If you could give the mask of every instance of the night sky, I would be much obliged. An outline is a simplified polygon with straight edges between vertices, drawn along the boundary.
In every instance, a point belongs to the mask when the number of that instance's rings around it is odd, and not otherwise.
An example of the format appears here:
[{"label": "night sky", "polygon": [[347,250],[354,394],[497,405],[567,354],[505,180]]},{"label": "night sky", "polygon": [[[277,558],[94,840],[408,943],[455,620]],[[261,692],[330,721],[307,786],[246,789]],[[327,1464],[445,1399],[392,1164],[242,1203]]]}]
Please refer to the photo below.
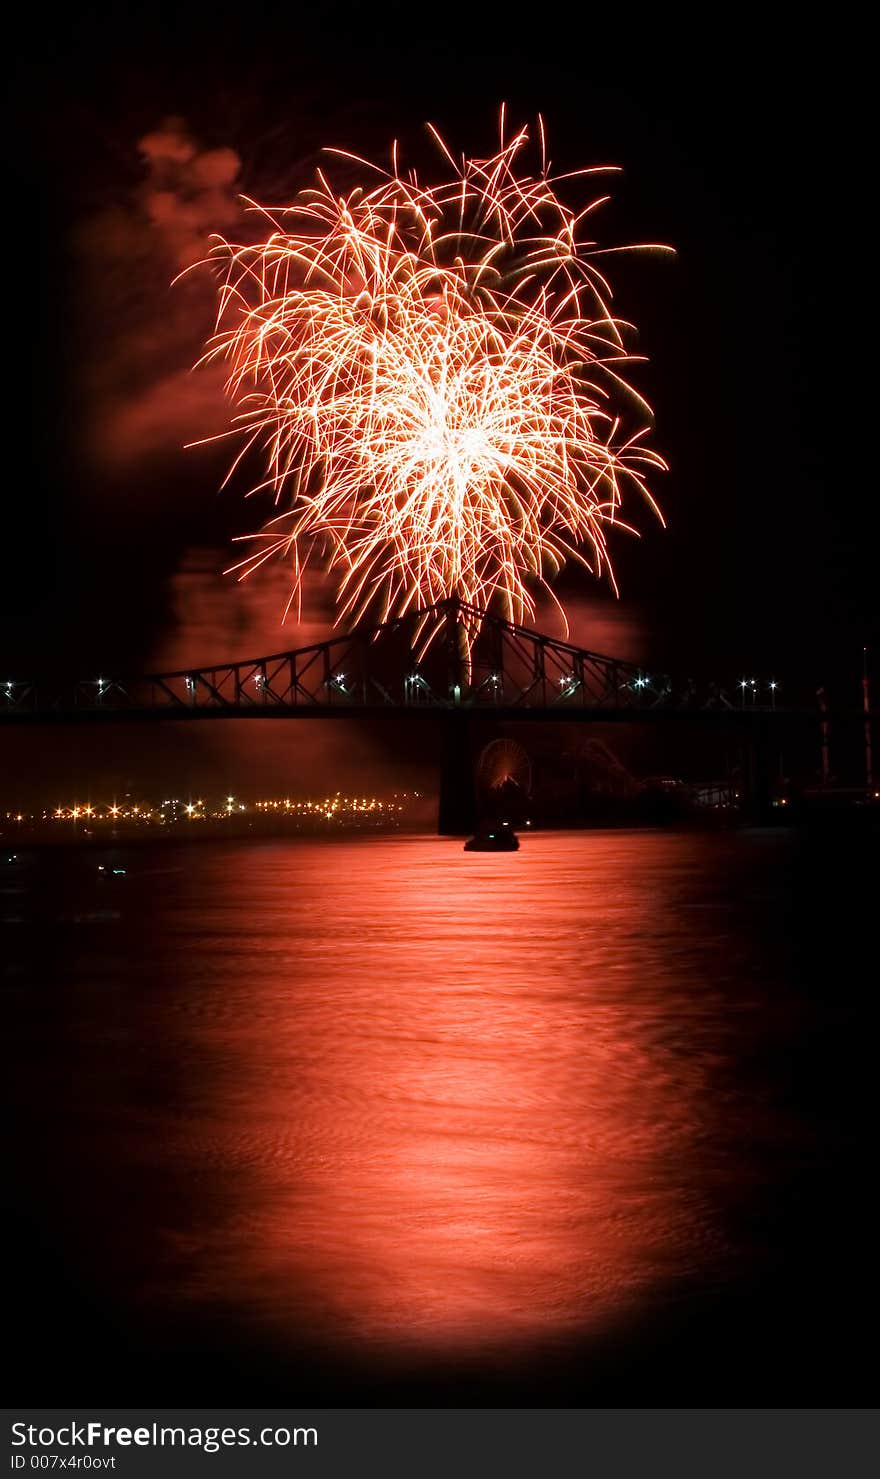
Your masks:
[{"label": "night sky", "polygon": [[[556,7],[353,8],[305,18],[296,6],[176,13],[155,6],[110,19],[93,12],[21,39],[13,51],[5,283],[6,340],[13,373],[7,393],[2,664],[17,673],[138,667],[159,660],[218,661],[303,640],[293,629],[279,630],[283,573],[275,572],[257,594],[221,583],[233,536],[256,522],[235,491],[218,497],[225,453],[185,451],[187,391],[176,397],[211,320],[206,286],[169,289],[179,242],[152,204],[167,182],[142,140],[184,136],[216,176],[191,230],[223,229],[238,190],[281,201],[308,182],[326,143],[382,159],[395,135],[414,163],[434,159],[421,124],[430,118],[458,147],[490,152],[501,100],[517,122],[544,113],[555,167],[614,162],[625,167],[598,227],[603,244],[659,240],[677,247],[677,259],[634,255],[612,264],[617,311],[636,322],[649,363],[634,377],[656,410],[655,442],[672,466],[657,488],[669,525],[665,533],[639,510],[640,542],[620,536],[614,548],[623,601],[569,575],[561,588],[578,610],[578,639],[601,650],[613,643],[670,668],[734,677],[746,669],[799,684],[838,686],[841,697],[857,703],[862,644],[877,632],[874,563],[878,524],[860,368],[866,264],[856,249],[866,186],[859,166],[861,78],[853,72],[852,37],[767,28],[762,9],[680,20],[663,10],[647,21],[621,9],[605,22]],[[328,621],[330,592],[314,589],[307,638]],[[199,404],[196,430],[219,413]]]}]

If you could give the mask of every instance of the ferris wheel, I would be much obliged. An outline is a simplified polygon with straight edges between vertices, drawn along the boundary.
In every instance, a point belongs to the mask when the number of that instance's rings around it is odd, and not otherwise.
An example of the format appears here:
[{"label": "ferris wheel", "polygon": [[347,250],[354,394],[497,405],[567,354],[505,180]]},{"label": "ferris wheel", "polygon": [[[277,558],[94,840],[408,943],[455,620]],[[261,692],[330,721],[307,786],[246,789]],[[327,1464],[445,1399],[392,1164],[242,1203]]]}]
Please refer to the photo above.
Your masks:
[{"label": "ferris wheel", "polygon": [[500,738],[490,742],[483,750],[479,758],[477,770],[477,779],[480,792],[485,795],[515,788],[524,798],[530,796],[532,783],[532,765],[527,751],[516,741],[506,738]]}]

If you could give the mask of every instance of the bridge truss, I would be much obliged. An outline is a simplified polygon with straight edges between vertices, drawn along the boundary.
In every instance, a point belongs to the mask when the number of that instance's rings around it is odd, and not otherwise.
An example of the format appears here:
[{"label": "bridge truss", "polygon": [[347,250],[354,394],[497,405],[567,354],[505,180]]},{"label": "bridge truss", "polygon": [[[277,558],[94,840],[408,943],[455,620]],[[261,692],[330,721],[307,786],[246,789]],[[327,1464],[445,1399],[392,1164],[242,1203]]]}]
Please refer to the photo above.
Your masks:
[{"label": "bridge truss", "polygon": [[309,646],[242,661],[132,677],[101,675],[61,685],[0,679],[0,720],[280,717],[429,716],[444,712],[486,713],[497,718],[628,718],[681,714],[737,714],[777,708],[757,695],[729,692],[719,685],[680,681],[536,632],[453,598],[373,626],[369,624]]}]

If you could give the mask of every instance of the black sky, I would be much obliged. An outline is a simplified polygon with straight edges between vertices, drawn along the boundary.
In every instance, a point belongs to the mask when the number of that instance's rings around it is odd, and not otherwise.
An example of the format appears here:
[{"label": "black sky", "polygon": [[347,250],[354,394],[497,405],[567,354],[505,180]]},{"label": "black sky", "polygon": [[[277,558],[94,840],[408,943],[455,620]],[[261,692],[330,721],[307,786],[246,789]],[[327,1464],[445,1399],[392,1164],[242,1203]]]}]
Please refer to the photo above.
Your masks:
[{"label": "black sky", "polygon": [[318,8],[240,6],[235,10],[89,12],[22,37],[12,53],[6,283],[7,334],[24,369],[11,377],[6,435],[13,465],[6,479],[2,661],[13,669],[143,660],[169,622],[173,575],[194,544],[224,545],[242,522],[241,510],[217,498],[216,469],[184,454],[115,479],[95,477],[78,448],[78,360],[84,303],[70,244],[79,222],[109,202],[129,199],[143,172],[136,141],[169,114],[180,115],[205,147],[230,147],[240,155],[245,190],[270,180],[281,193],[307,183],[323,143],[380,155],[395,134],[416,159],[426,154],[422,122],[431,118],[461,146],[490,149],[502,98],[516,119],[545,114],[555,165],[618,162],[625,170],[602,225],[603,240],[668,240],[679,250],[676,262],[638,256],[619,262],[614,277],[618,309],[637,323],[651,362],[637,378],[656,410],[656,441],[672,466],[658,490],[670,525],[665,533],[643,518],[644,539],[618,543],[616,561],[624,598],[667,667],[790,674],[793,680],[848,683],[876,629],[876,500],[863,446],[870,436],[858,366],[868,288],[858,250],[862,199],[859,45],[845,22],[820,32],[757,9],[715,13],[622,11],[599,22],[587,7]]}]

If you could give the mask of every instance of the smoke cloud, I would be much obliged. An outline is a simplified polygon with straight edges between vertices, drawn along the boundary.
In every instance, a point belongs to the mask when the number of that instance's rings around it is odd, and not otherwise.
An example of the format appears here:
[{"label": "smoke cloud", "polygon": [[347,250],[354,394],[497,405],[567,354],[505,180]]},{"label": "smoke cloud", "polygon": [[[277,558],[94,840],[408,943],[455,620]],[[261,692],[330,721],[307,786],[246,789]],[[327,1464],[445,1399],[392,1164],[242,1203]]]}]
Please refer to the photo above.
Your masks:
[{"label": "smoke cloud", "polygon": [[326,639],[334,623],[332,588],[318,571],[306,570],[303,584],[302,617],[297,621],[295,611],[283,627],[282,617],[290,596],[293,574],[290,563],[279,559],[262,567],[253,577],[243,580],[222,573],[231,556],[220,548],[189,549],[170,583],[170,626],[151,654],[152,667],[169,670],[203,666],[305,645]]},{"label": "smoke cloud", "polygon": [[209,248],[211,233],[228,229],[239,218],[240,210],[234,188],[242,165],[238,155],[229,147],[201,151],[181,118],[165,119],[161,127],[140,139],[138,148],[148,167],[148,177],[140,193],[146,216],[162,238],[166,249],[181,270],[203,260]]},{"label": "smoke cloud", "polygon": [[[239,581],[221,571],[230,558],[222,549],[207,547],[188,551],[170,584],[170,625],[151,656],[152,668],[170,670],[228,662],[324,641],[333,628],[332,586],[317,571],[306,571],[300,620],[293,613],[285,627],[280,622],[291,591],[292,572],[289,563],[280,560],[263,567],[254,577]],[[224,774],[240,789],[244,783],[284,789],[296,786],[303,795],[349,787],[367,792],[425,788],[435,783],[430,758],[402,754],[396,740],[358,722],[294,723],[282,719],[275,722],[199,726],[200,774]]]},{"label": "smoke cloud", "polygon": [[83,223],[76,238],[77,257],[84,284],[84,393],[85,455],[97,471],[116,476],[160,459],[182,458],[184,444],[217,435],[229,424],[221,367],[191,369],[212,326],[215,298],[209,270],[185,272],[206,258],[213,233],[229,231],[242,216],[236,188],[242,162],[231,148],[202,149],[182,118],[171,117],[138,142],[146,176],[126,200],[113,203]]}]

